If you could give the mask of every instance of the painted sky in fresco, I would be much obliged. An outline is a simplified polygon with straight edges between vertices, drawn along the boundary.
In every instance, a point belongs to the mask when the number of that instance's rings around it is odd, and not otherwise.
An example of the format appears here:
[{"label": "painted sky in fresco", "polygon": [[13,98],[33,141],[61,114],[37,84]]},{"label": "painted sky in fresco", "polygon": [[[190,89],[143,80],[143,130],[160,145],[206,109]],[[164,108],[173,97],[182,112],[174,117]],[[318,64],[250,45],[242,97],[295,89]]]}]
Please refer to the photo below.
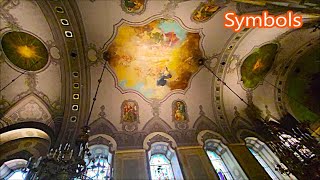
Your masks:
[{"label": "painted sky in fresco", "polygon": [[109,64],[117,77],[118,84],[124,91],[129,89],[138,91],[147,98],[152,99],[162,99],[169,93],[174,90],[186,90],[191,76],[199,69],[198,60],[203,56],[199,45],[201,36],[197,33],[191,33],[182,28],[175,20],[159,19],[142,26],[132,26],[124,23],[119,27],[115,38],[106,52],[110,55]]}]

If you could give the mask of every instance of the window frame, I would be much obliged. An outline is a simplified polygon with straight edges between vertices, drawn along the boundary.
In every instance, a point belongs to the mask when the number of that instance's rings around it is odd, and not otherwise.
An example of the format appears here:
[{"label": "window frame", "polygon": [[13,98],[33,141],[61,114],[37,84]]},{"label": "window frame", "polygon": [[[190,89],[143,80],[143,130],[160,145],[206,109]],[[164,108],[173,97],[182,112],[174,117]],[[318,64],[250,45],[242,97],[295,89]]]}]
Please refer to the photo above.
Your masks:
[{"label": "window frame", "polygon": [[[153,175],[152,171],[153,173],[152,168],[152,166],[164,166],[164,165],[168,167],[169,165],[170,169],[171,175],[173,178],[174,179],[176,179],[175,176],[172,165],[170,158],[169,160],[166,155],[161,153],[154,153],[156,154],[152,154],[149,159],[149,164],[150,168],[149,166],[150,171],[151,179],[152,180],[152,173]],[[153,156],[157,156],[160,155],[165,158],[168,162],[168,164],[161,164],[155,165],[151,164],[151,160],[155,157]]]},{"label": "window frame", "polygon": [[[221,164],[223,168],[224,166],[225,170],[224,172],[221,168],[221,170],[224,176],[227,180],[229,180],[227,177],[230,176],[231,178],[230,180],[234,180],[235,179],[232,175],[232,174],[229,169],[228,167],[221,156],[222,155],[217,154],[214,150],[207,149],[209,150],[206,150],[206,153],[208,157],[213,168],[217,174],[219,178],[218,171],[216,170],[216,166],[215,168],[213,161],[220,162],[218,161],[222,162]],[[211,159],[208,152],[214,153],[218,158],[219,159]],[[226,175],[227,173],[227,176]]]},{"label": "window frame", "polygon": [[[289,175],[283,174],[275,170],[275,168],[276,164],[280,164],[285,167],[285,165],[281,163],[279,159],[264,142],[255,137],[247,137],[243,140],[245,140],[246,146],[250,152],[249,148],[250,148],[261,157],[264,161],[270,168],[274,175],[275,174],[278,180],[279,179],[294,179],[292,180],[298,179],[292,174]],[[265,171],[269,176],[271,179],[271,177],[268,172],[264,169]],[[263,167],[258,160],[257,160],[261,167]],[[254,156],[251,152],[250,153]]]}]

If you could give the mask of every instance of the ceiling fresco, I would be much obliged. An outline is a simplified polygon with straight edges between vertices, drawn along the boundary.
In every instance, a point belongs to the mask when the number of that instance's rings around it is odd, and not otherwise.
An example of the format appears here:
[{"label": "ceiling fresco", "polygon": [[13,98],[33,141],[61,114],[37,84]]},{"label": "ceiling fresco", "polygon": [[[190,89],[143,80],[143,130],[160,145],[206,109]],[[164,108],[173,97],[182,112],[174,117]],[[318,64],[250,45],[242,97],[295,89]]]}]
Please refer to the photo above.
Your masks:
[{"label": "ceiling fresco", "polygon": [[138,92],[148,99],[162,99],[172,91],[186,90],[192,75],[196,73],[199,69],[198,60],[202,58],[203,54],[201,49],[200,42],[201,38],[200,33],[189,32],[185,29],[174,19],[158,19],[142,26],[131,25],[124,23],[119,26],[115,37],[107,50],[109,57],[109,64],[116,76],[118,85],[123,90],[134,90]]},{"label": "ceiling fresco", "polygon": [[121,0],[121,4],[124,11],[131,14],[141,14],[145,9],[146,4],[147,0]]},{"label": "ceiling fresco", "polygon": [[275,59],[276,53],[277,53],[278,45],[276,44],[270,43],[272,44],[267,44],[262,46],[259,48],[254,49],[254,51],[246,58],[241,66],[241,79],[245,88],[255,88],[265,77],[271,68]]},{"label": "ceiling fresco", "polygon": [[1,45],[4,53],[9,61],[14,65],[20,69],[31,71],[37,71],[45,67],[48,61],[48,52],[44,44],[36,37],[30,34],[23,32],[9,32],[4,34],[1,40]]},{"label": "ceiling fresco", "polygon": [[210,20],[213,16],[221,7],[217,5],[212,1],[208,1],[206,2],[201,2],[199,6],[196,8],[192,14],[191,19],[196,22],[204,22]]}]

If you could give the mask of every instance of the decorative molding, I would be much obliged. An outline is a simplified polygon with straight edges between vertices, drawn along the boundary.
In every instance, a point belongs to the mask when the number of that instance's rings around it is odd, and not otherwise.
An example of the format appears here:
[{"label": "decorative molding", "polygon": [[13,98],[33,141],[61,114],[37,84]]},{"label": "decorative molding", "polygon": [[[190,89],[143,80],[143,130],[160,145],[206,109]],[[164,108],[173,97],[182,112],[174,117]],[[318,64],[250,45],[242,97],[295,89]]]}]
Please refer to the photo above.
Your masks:
[{"label": "decorative molding", "polygon": [[205,116],[205,112],[203,110],[203,106],[201,105],[199,105],[199,116]]},{"label": "decorative molding", "polygon": [[[224,106],[223,98],[223,94],[224,84],[215,77],[213,77],[212,82],[212,101],[214,113],[216,119],[220,119],[218,121],[219,128],[224,135],[225,133],[225,137],[230,141],[234,139],[231,132],[228,121]],[[229,61],[233,56],[236,48],[242,41],[252,30],[253,29],[245,28],[243,30],[235,34],[229,39],[225,49],[221,52],[219,57],[219,61],[214,69],[216,74],[220,79],[224,79],[227,73],[227,69],[225,65],[231,63],[228,63]]]},{"label": "decorative molding", "polygon": [[154,117],[159,117],[160,112],[160,108],[161,104],[159,100],[155,99],[151,101],[150,105],[152,108],[152,113]]},{"label": "decorative molding", "polygon": [[6,2],[4,0],[1,4],[0,2],[0,18],[4,20],[7,23],[6,28],[0,29],[0,32],[5,29],[16,30],[20,30],[21,28],[21,27],[18,23],[18,19],[13,16],[13,15],[9,13],[10,10],[15,8],[20,4],[20,0],[10,0]]},{"label": "decorative molding", "polygon": [[100,108],[101,111],[100,111],[98,115],[99,115],[100,118],[104,118],[105,120],[106,116],[106,113],[103,111],[105,111],[105,107],[103,104]]},{"label": "decorative molding", "polygon": [[167,1],[164,5],[164,7],[162,11],[159,13],[164,14],[162,15],[166,18],[171,18],[175,16],[175,9],[178,8],[178,4],[185,1],[186,0],[167,0]]}]

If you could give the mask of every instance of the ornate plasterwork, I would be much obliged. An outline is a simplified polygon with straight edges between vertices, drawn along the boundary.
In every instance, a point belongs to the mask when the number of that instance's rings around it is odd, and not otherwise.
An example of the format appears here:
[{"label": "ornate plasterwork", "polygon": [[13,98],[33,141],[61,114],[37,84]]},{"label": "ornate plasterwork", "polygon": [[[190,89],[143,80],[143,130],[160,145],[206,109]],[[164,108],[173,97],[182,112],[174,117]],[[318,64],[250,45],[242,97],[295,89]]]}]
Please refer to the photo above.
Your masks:
[{"label": "ornate plasterwork", "polygon": [[[214,111],[216,111],[214,114],[217,120],[218,119],[219,119],[218,123],[226,138],[229,139],[234,139],[230,129],[229,124],[226,120],[227,118],[226,113],[224,108],[223,97],[223,92],[224,84],[222,83],[214,76],[212,84],[212,97],[213,107]],[[216,75],[223,80],[225,75],[227,74],[227,69],[225,65],[229,63],[230,61],[228,60],[235,60],[233,54],[236,48],[235,47],[243,40],[245,36],[251,32],[252,31],[248,28],[244,28],[243,30],[231,37],[226,47],[223,52],[223,53],[220,54],[219,62],[217,66],[215,68]]]},{"label": "ornate plasterwork", "polygon": [[98,61],[99,62],[100,62],[104,59],[107,59],[107,57],[102,57],[107,54],[103,54],[103,49],[96,46],[96,44],[92,43],[90,43],[87,48],[87,54],[90,66],[91,65],[99,65]]},{"label": "ornate plasterwork", "polygon": [[20,122],[32,121],[41,122],[45,124],[54,129],[54,123],[52,119],[51,115],[44,103],[40,100],[34,96],[28,96],[22,100],[14,106],[5,114],[5,118],[10,120],[11,124],[14,124]]},{"label": "ornate plasterwork", "polygon": [[188,0],[167,0],[167,1],[164,5],[164,7],[162,11],[160,13],[166,18],[171,18],[175,16],[175,9],[178,8],[179,4],[180,3]]},{"label": "ornate plasterwork", "polygon": [[18,19],[13,16],[13,15],[9,13],[10,10],[15,8],[20,4],[20,0],[7,0],[9,1],[4,1],[0,2],[0,18],[4,20],[7,24],[3,29],[0,29],[0,31],[7,28],[13,30],[17,30],[21,29],[21,27],[18,23]]}]

